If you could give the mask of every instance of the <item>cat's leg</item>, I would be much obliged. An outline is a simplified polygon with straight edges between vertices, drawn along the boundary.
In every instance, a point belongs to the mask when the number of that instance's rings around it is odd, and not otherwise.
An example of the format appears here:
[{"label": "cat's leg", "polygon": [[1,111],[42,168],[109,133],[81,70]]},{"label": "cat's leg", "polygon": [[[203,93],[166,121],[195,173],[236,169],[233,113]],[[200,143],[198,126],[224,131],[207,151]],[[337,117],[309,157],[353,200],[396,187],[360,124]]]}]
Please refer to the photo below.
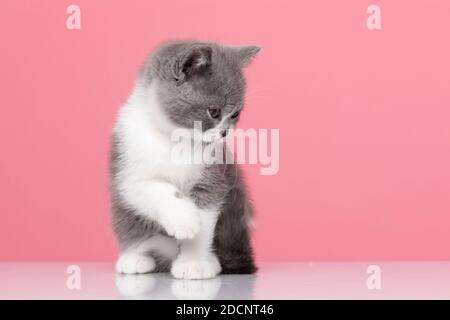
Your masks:
[{"label": "cat's leg", "polygon": [[151,219],[157,222],[164,228],[168,235],[175,237],[177,239],[190,239],[195,236],[199,228],[200,220],[199,222],[198,208],[193,201],[186,197],[183,197],[181,192],[172,184],[158,180],[149,180],[147,181],[134,181],[122,184],[120,189],[123,197],[131,206],[135,208],[137,213],[143,216]]},{"label": "cat's leg", "polygon": [[194,238],[180,241],[180,251],[178,257],[173,261],[171,271],[172,275],[176,278],[183,279],[206,279],[214,277],[221,272],[221,267],[219,261],[213,251],[212,246],[214,235],[214,231],[217,220],[219,214],[219,210],[203,209],[198,209],[200,217],[200,228],[197,234]]},{"label": "cat's leg", "polygon": [[174,259],[178,252],[178,246],[174,239],[159,234],[132,245],[123,250],[116,264],[116,270],[118,273],[131,274],[147,273],[152,272],[158,269],[157,261],[155,259],[152,255],[152,253],[170,260]]}]

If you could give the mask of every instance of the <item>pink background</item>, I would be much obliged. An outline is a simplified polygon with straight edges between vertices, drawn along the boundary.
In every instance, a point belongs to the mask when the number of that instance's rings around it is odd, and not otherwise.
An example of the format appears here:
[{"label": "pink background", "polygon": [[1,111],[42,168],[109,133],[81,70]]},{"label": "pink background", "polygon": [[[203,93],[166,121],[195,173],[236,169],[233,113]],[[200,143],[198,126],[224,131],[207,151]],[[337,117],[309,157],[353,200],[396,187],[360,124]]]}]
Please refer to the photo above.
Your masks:
[{"label": "pink background", "polygon": [[[113,260],[116,254],[115,240],[110,229],[107,165],[110,132],[118,109],[131,90],[136,72],[148,52],[163,40],[177,38],[198,38],[232,44],[258,44],[264,49],[247,72],[249,83],[248,104],[241,123],[241,128],[280,128],[280,172],[274,176],[260,176],[258,166],[247,167],[247,175],[258,214],[254,239],[258,261],[291,260],[405,260],[450,259],[450,2],[433,0],[274,1],[208,0],[181,1],[89,0],[65,1],[43,0],[2,0],[0,7],[0,66],[1,105],[0,128],[1,147],[0,166],[0,260]],[[70,31],[65,26],[66,6],[77,3],[82,9],[82,31]],[[369,31],[366,27],[366,7],[374,2],[382,8],[382,31]]]}]

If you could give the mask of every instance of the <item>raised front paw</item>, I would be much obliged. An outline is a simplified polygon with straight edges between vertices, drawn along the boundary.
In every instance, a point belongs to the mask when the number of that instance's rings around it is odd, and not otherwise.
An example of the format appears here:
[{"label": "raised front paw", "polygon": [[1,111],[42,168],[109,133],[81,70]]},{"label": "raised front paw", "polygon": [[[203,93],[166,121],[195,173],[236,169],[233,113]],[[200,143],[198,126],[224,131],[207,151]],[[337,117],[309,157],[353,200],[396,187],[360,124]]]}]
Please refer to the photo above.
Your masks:
[{"label": "raised front paw", "polygon": [[165,229],[168,235],[172,236],[177,239],[181,240],[186,239],[192,239],[197,233],[199,229],[200,225],[200,219],[198,209],[196,205],[192,201],[181,199],[176,199],[174,203],[167,208],[166,212],[162,215],[161,220],[161,224]]},{"label": "raised front paw", "polygon": [[208,279],[213,278],[219,274],[221,270],[220,264],[218,259],[214,256],[201,260],[185,260],[177,259],[173,262],[171,270],[172,275],[176,278],[181,279]]}]

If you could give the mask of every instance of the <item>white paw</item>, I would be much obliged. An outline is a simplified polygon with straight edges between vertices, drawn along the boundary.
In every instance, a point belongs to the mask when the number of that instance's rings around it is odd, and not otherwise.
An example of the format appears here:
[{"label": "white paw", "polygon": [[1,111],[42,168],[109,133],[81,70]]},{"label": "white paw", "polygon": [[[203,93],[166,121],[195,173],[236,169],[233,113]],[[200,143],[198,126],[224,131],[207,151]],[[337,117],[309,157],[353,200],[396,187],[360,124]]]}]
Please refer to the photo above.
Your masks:
[{"label": "white paw", "polygon": [[197,207],[193,202],[189,200],[179,199],[175,199],[173,204],[172,204],[167,208],[167,212],[164,213],[161,218],[161,224],[165,229],[168,235],[172,236],[177,239],[181,240],[186,239],[192,239],[197,233],[199,229],[200,225],[199,209]]},{"label": "white paw", "polygon": [[147,273],[153,271],[156,265],[155,260],[150,256],[145,255],[136,253],[123,253],[119,258],[116,264],[116,272],[120,273],[129,274]]},{"label": "white paw", "polygon": [[172,275],[176,278],[181,279],[208,279],[213,278],[220,273],[221,269],[218,259],[215,257],[211,257],[203,260],[182,260],[178,259],[173,262],[171,270]]},{"label": "white paw", "polygon": [[174,279],[171,287],[173,295],[178,299],[212,299],[216,298],[221,287],[221,278],[217,276],[217,278],[201,280],[182,280]]}]

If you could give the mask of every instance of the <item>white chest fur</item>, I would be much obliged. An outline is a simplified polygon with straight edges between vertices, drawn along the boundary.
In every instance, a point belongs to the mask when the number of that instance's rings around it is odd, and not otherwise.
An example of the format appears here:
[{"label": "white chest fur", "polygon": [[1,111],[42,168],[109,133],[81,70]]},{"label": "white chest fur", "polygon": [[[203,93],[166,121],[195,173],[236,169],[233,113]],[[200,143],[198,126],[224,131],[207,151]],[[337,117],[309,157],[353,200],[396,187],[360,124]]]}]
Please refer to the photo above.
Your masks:
[{"label": "white chest fur", "polygon": [[161,109],[156,94],[156,83],[149,88],[144,88],[137,86],[129,100],[121,109],[115,131],[118,138],[121,157],[121,169],[119,174],[123,182],[158,179],[169,182],[184,192],[188,191],[201,175],[202,165],[190,163],[180,163],[172,159],[172,151],[176,142],[171,140],[170,131],[176,129],[170,122]]}]

